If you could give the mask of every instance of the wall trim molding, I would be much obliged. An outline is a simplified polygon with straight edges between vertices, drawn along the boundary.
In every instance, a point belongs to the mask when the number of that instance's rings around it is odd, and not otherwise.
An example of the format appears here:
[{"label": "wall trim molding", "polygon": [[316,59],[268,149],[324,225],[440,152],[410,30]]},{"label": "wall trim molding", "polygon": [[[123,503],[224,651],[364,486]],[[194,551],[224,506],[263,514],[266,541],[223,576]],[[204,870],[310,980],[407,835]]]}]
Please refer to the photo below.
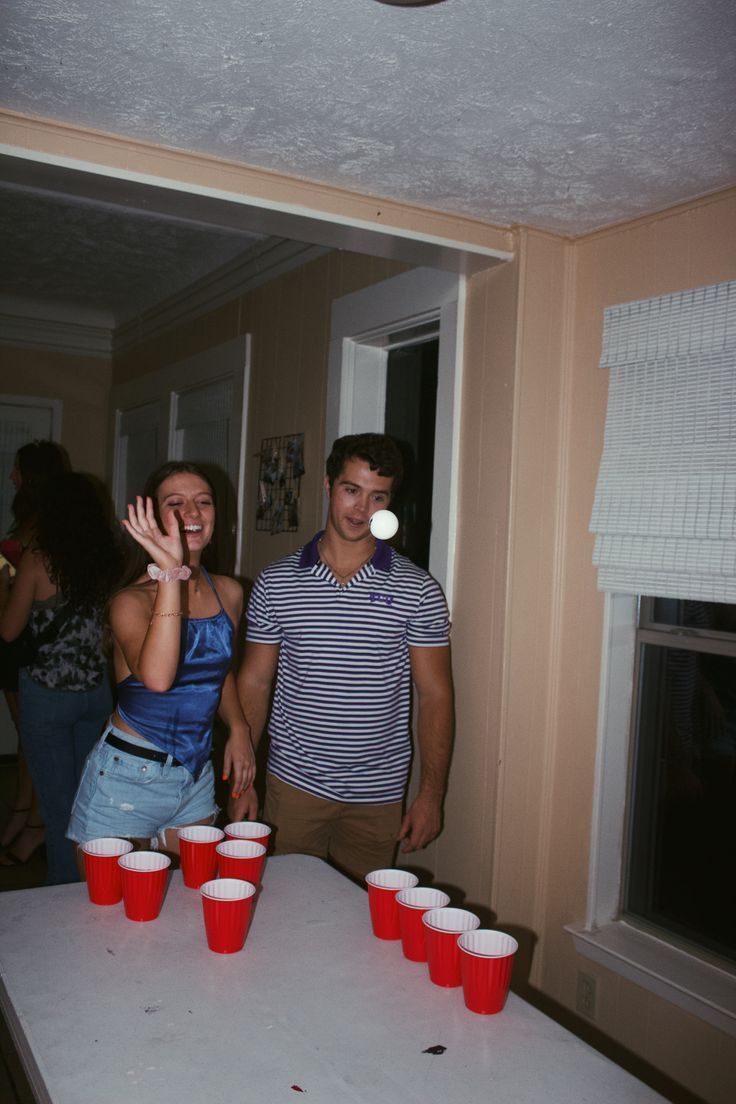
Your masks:
[{"label": "wall trim molding", "polygon": [[112,328],[103,326],[91,325],[76,321],[63,321],[49,317],[42,317],[27,313],[7,313],[0,309],[0,345],[47,350],[77,356],[110,358],[112,354]]},{"label": "wall trim molding", "polygon": [[220,267],[136,317],[115,328],[113,324],[94,324],[92,312],[87,319],[71,310],[67,314],[58,307],[45,308],[24,300],[0,297],[0,345],[41,349],[78,356],[110,357],[115,353],[125,352],[144,341],[160,336],[184,321],[189,321],[221,306],[293,269],[306,264],[329,252],[326,248],[288,240],[272,238],[255,246],[244,255]]},{"label": "wall trim molding", "polygon": [[221,201],[247,212],[249,229],[258,233],[287,237],[423,265],[471,273],[511,259],[514,247],[514,231],[474,219],[357,192],[187,150],[181,150],[7,110],[0,110],[0,154],[15,163],[14,172],[21,171],[23,162],[69,170],[102,179],[152,186],[202,200]]},{"label": "wall trim molding", "polygon": [[115,353],[125,352],[144,341],[157,337],[184,321],[190,321],[222,306],[289,271],[315,260],[330,250],[325,248],[277,238],[270,238],[249,250],[246,254],[227,263],[146,311],[122,324],[113,333],[112,346]]}]

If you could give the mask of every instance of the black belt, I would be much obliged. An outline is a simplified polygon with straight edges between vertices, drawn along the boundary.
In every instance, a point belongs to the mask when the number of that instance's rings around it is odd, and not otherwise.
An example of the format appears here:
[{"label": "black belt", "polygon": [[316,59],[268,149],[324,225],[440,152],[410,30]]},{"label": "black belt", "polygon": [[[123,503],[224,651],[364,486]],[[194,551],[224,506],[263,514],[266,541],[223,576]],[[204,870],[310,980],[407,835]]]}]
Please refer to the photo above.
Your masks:
[{"label": "black belt", "polygon": [[[134,756],[164,764],[168,762],[169,758],[168,754],[162,751],[147,748],[126,741],[109,732],[104,737],[106,743],[118,749]],[[176,767],[185,765],[175,758],[172,758],[171,765]]]}]

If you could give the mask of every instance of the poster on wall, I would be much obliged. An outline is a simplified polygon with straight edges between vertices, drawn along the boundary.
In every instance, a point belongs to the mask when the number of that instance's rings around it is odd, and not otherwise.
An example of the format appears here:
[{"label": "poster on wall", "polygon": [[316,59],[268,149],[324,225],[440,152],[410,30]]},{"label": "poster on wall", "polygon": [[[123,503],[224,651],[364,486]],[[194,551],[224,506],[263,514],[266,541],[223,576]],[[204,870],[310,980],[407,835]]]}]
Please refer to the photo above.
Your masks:
[{"label": "poster on wall", "polygon": [[258,491],[256,514],[256,529],[274,534],[297,531],[299,524],[299,502],[301,477],[304,473],[304,434],[300,433],[263,439],[259,453]]}]

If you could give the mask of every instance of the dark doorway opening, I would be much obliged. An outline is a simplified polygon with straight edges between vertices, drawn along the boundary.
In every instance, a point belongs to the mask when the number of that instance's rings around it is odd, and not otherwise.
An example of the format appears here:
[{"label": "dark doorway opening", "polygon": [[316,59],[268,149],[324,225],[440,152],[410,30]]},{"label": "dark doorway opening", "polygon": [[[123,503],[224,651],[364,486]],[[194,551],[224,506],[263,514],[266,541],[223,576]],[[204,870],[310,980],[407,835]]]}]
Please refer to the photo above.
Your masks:
[{"label": "dark doorway opening", "polygon": [[400,346],[389,351],[387,363],[385,417],[385,432],[396,439],[402,451],[405,467],[404,482],[392,507],[399,520],[399,530],[392,543],[399,551],[421,567],[428,569],[431,531],[439,339],[434,338],[413,344]]}]

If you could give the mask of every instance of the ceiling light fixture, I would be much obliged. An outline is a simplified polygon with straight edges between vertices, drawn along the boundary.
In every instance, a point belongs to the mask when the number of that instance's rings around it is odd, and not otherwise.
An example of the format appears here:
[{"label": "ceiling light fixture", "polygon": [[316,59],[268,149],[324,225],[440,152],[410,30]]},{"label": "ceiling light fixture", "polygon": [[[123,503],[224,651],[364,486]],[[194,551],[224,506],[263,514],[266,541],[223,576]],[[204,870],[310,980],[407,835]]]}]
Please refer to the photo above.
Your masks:
[{"label": "ceiling light fixture", "polygon": [[379,3],[395,6],[429,6],[444,2],[444,0],[378,0]]}]

